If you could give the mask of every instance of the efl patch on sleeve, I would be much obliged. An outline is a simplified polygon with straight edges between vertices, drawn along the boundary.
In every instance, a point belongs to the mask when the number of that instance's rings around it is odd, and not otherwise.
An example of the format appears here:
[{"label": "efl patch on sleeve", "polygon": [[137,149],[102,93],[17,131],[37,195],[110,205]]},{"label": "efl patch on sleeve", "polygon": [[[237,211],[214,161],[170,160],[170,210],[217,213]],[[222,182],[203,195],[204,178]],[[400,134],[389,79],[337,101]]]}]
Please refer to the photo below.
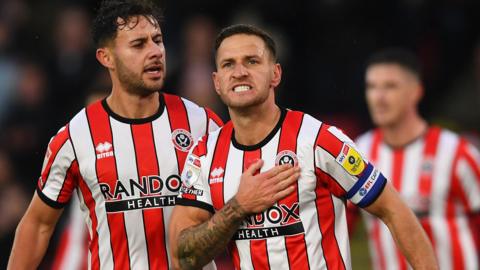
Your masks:
[{"label": "efl patch on sleeve", "polygon": [[362,158],[360,154],[350,145],[348,143],[344,143],[341,151],[339,155],[337,156],[336,161],[350,174],[354,176],[357,176],[362,173],[365,168],[365,163]]},{"label": "efl patch on sleeve", "polygon": [[193,186],[198,180],[200,176],[201,172],[201,163],[200,159],[196,156],[192,154],[187,157],[187,158],[183,172],[181,178],[184,185],[189,188]]}]

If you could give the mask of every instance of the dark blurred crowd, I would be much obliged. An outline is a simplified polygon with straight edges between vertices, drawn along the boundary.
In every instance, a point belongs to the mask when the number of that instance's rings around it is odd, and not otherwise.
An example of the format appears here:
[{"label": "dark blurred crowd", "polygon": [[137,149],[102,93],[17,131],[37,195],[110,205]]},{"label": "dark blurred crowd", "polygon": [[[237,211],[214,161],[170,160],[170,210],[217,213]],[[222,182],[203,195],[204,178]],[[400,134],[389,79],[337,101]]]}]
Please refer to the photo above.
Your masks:
[{"label": "dark blurred crowd", "polygon": [[[181,95],[202,105],[209,106],[226,120],[227,114],[213,90],[211,73],[214,69],[212,55],[212,42],[221,27],[237,22],[256,24],[270,31],[278,42],[280,59],[283,67],[284,79],[277,95],[280,103],[288,107],[302,110],[342,127],[353,137],[370,127],[363,95],[364,60],[372,51],[388,46],[401,46],[414,50],[423,64],[423,77],[427,90],[421,110],[427,119],[455,130],[472,134],[473,140],[480,130],[480,18],[480,1],[454,0],[353,1],[341,0],[293,1],[260,0],[256,1],[180,0],[159,2],[165,9],[165,20],[162,25],[167,51],[167,80],[165,91]],[[0,0],[0,246],[2,255],[9,255],[15,228],[31,197],[41,168],[46,147],[51,136],[91,99],[104,96],[110,89],[109,77],[96,61],[94,48],[90,36],[90,21],[96,9],[97,1],[62,1]],[[1,256],[0,269],[4,269],[9,256]]]}]

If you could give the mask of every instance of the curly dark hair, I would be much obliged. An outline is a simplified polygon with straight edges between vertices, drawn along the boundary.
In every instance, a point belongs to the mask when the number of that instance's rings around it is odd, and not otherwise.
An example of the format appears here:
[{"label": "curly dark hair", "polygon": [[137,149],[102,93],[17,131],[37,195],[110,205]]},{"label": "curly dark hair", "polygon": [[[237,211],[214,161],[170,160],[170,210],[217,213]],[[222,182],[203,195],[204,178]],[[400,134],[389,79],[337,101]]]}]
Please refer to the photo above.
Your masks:
[{"label": "curly dark hair", "polygon": [[98,47],[104,46],[106,42],[110,41],[116,37],[118,29],[127,26],[131,19],[140,16],[145,16],[150,20],[152,24],[158,26],[163,20],[163,11],[151,1],[145,0],[103,0],[98,10],[97,15],[93,21],[92,28],[92,35],[94,43]]}]

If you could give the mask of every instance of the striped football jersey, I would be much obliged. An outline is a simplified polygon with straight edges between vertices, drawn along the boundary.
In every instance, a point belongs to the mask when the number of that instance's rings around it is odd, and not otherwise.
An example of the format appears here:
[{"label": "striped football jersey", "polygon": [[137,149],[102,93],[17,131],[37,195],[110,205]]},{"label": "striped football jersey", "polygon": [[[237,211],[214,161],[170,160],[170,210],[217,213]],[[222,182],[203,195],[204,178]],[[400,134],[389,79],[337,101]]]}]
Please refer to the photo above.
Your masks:
[{"label": "striped football jersey", "polygon": [[160,107],[157,113],[150,117],[141,119],[126,119],[114,113],[108,106],[105,100],[97,102],[80,111],[49,143],[41,175],[37,185],[37,193],[44,202],[53,207],[58,208],[64,207],[75,191],[78,196],[83,216],[88,228],[89,240],[88,264],[90,269],[169,269],[170,262],[168,247],[168,222],[181,185],[180,173],[189,150],[193,145],[195,139],[205,135],[208,130],[216,130],[221,124],[221,120],[209,110],[199,107],[191,102],[173,95],[160,94]]},{"label": "striped football jersey", "polygon": [[[381,170],[417,216],[432,243],[441,269],[479,269],[478,247],[475,240],[478,235],[480,228],[472,222],[474,215],[478,215],[480,207],[480,156],[477,150],[465,140],[453,133],[432,125],[426,133],[404,147],[400,148],[392,148],[383,142],[381,131],[377,129],[360,136],[356,142],[360,150],[367,154],[367,158]],[[380,221],[370,215],[364,214],[366,221],[373,266],[377,269],[405,269],[410,268],[404,257],[396,247],[387,227]]]},{"label": "striped football jersey", "polygon": [[230,121],[222,128],[201,139],[189,154],[182,175],[182,183],[178,204],[202,208],[213,213],[221,209],[236,193],[242,172],[258,159],[264,160],[264,165],[261,171],[265,171],[276,165],[288,163],[301,167],[301,174],[294,192],[263,212],[248,217],[234,235],[232,253],[234,264],[237,269],[351,269],[345,207],[345,203],[347,199],[362,207],[368,206],[382,193],[386,181],[382,174],[363,158],[352,141],[336,128],[323,123],[302,112],[282,110],[279,122],[269,135],[259,144],[251,146],[242,145],[235,140],[233,126]]}]

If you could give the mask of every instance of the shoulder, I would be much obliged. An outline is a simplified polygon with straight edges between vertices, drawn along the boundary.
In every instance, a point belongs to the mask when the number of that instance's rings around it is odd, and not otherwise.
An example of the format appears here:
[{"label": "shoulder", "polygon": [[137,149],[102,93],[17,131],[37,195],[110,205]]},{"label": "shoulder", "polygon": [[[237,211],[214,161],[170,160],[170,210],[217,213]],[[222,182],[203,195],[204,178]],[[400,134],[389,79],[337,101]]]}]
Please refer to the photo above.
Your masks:
[{"label": "shoulder", "polygon": [[361,134],[357,137],[355,139],[355,143],[359,144],[363,144],[367,143],[372,140],[373,137],[376,130],[369,130]]},{"label": "shoulder", "polygon": [[206,122],[209,127],[210,121],[213,121],[217,128],[223,125],[223,122],[219,116],[214,113],[211,109],[207,107],[203,107],[185,98],[172,94],[162,93],[167,109],[170,110],[181,109],[177,107],[180,105],[184,108],[186,112],[189,117],[199,117],[195,120]]},{"label": "shoulder", "polygon": [[179,105],[183,106],[187,112],[200,113],[205,113],[205,108],[204,108],[189,100],[180,96],[172,94],[164,93],[162,93],[165,104],[169,109],[173,109],[173,107],[177,107]]},{"label": "shoulder", "polygon": [[373,138],[377,135],[377,137],[380,136],[380,131],[377,129],[373,129],[361,134],[354,140],[356,145],[358,146],[360,150],[367,151],[369,150],[374,143],[372,142],[376,139]]},{"label": "shoulder", "polygon": [[221,140],[231,140],[231,135],[233,128],[231,121],[229,121],[223,126],[205,135],[198,140],[195,145],[193,149],[192,153],[198,157],[206,156],[209,153],[214,151],[218,141]]}]

